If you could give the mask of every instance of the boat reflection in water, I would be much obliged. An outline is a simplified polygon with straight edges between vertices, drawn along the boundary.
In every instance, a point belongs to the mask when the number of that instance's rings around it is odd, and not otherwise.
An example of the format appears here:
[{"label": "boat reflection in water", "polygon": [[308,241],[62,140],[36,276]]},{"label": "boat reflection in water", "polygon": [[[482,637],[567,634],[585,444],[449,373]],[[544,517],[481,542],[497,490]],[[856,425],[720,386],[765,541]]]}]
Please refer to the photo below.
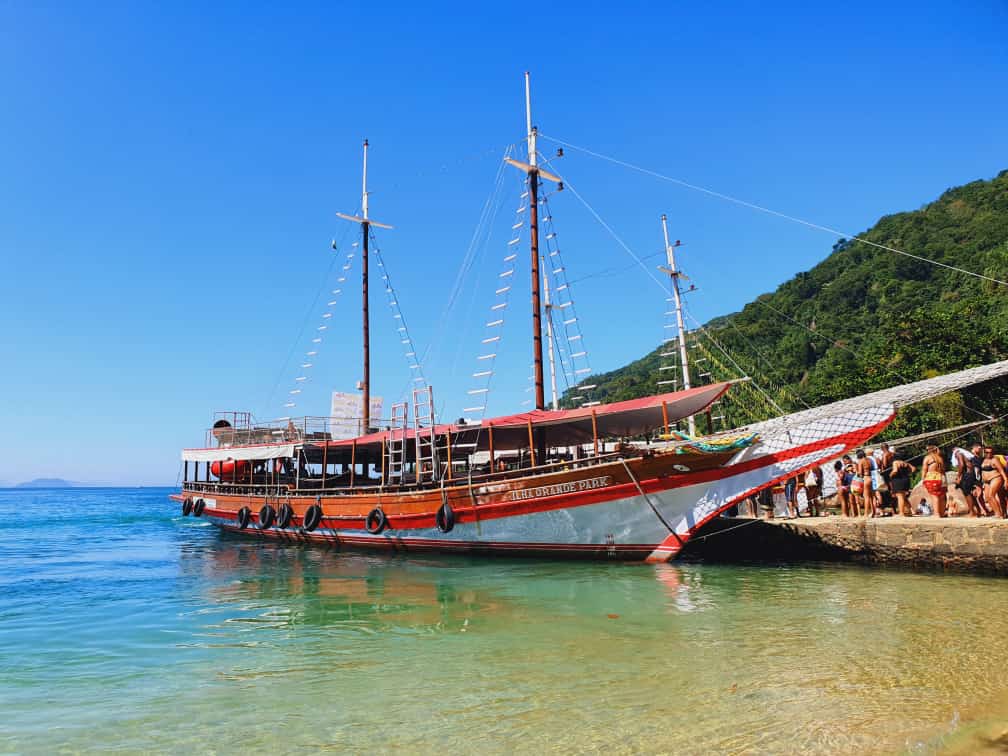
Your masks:
[{"label": "boat reflection in water", "polygon": [[634,617],[696,611],[699,607],[689,596],[702,583],[703,573],[668,564],[642,565],[629,571],[625,564],[538,564],[523,560],[488,560],[455,556],[393,557],[319,549],[305,545],[255,541],[224,535],[217,541],[181,553],[182,570],[206,581],[205,598],[208,604],[257,616],[230,617],[227,621],[257,621],[276,627],[280,625],[335,626],[346,623],[370,625],[374,631],[398,628],[465,631],[474,623],[521,626],[581,615],[612,619],[626,617],[631,606]]},{"label": "boat reflection in water", "polygon": [[[180,694],[144,707],[158,716],[136,719],[137,743],[177,744],[180,733],[250,749],[471,751],[475,732],[490,752],[611,749],[620,752],[897,752],[903,750],[974,752],[1002,736],[1005,711],[1003,619],[989,608],[1008,601],[1008,583],[993,579],[819,565],[748,566],[682,563],[660,565],[366,554],[219,534],[201,522],[180,519],[186,536],[180,540],[177,618],[170,672],[159,673]],[[952,616],[971,632],[969,639],[942,631]],[[105,733],[103,743],[124,735],[120,725]]]}]

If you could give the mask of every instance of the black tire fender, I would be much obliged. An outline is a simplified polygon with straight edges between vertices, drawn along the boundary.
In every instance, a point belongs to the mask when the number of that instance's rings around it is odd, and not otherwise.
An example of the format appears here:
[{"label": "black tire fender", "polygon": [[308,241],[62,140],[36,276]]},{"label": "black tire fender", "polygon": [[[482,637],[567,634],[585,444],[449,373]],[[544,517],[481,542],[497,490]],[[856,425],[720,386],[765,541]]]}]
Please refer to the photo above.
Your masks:
[{"label": "black tire fender", "polygon": [[199,517],[203,514],[206,504],[206,503],[201,497],[195,500],[193,507],[193,514],[195,517]]},{"label": "black tire fender", "polygon": [[453,510],[449,503],[444,502],[435,515],[435,522],[436,526],[441,532],[446,533],[450,532],[454,528],[455,522],[455,515]]},{"label": "black tire fender", "polygon": [[182,516],[189,516],[193,509],[193,500],[190,498],[186,498],[182,504]]},{"label": "black tire fender", "polygon": [[269,529],[273,524],[276,518],[276,511],[271,505],[266,504],[259,510],[259,529]]},{"label": "black tire fender", "polygon": [[303,529],[309,532],[314,531],[320,524],[323,516],[323,512],[321,506],[317,504],[313,504],[307,509],[303,519]]},{"label": "black tire fender", "polygon": [[374,508],[365,518],[365,528],[370,534],[377,535],[384,531],[388,526],[388,519],[384,512],[379,508]]},{"label": "black tire fender", "polygon": [[240,509],[237,513],[237,520],[240,529],[246,529],[251,520],[251,511],[249,507],[245,506]]},{"label": "black tire fender", "polygon": [[293,510],[288,503],[285,503],[280,506],[276,523],[277,528],[281,529],[285,529],[289,527],[293,518]]}]

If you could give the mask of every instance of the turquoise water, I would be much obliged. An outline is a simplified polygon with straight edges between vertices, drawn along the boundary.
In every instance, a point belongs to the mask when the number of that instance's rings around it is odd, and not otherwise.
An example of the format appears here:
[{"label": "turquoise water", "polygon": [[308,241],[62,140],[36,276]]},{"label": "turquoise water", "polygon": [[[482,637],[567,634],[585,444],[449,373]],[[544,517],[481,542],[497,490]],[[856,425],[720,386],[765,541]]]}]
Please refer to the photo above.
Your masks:
[{"label": "turquoise water", "polygon": [[461,752],[585,751],[695,753],[880,753],[995,752],[1008,726],[1007,580],[822,565],[798,566],[639,565],[378,557],[261,543],[223,536],[200,520],[180,517],[166,490],[0,490],[0,753],[98,750],[221,753],[240,751]]}]

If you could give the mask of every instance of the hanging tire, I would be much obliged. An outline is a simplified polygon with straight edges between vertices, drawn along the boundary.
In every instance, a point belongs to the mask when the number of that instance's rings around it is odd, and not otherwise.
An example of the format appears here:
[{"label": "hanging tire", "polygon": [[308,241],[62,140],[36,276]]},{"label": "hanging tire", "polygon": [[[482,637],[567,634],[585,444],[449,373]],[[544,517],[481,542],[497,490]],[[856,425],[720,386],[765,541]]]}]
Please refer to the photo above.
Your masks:
[{"label": "hanging tire", "polygon": [[381,509],[377,508],[369,512],[365,519],[365,528],[370,534],[377,535],[384,531],[388,526],[388,521],[386,515]]},{"label": "hanging tire", "polygon": [[446,533],[450,532],[454,528],[455,520],[455,516],[452,507],[446,501],[437,511],[435,515],[435,523],[437,527],[441,532]]},{"label": "hanging tire", "polygon": [[276,518],[276,512],[272,506],[266,503],[259,511],[259,529],[269,529]]},{"label": "hanging tire", "polygon": [[249,525],[251,518],[251,510],[247,506],[240,509],[237,514],[237,519],[240,529],[245,529]]},{"label": "hanging tire", "polygon": [[196,517],[200,517],[205,509],[206,503],[202,498],[197,498],[193,505],[193,515]]},{"label": "hanging tire", "polygon": [[306,511],[303,521],[303,529],[310,532],[317,528],[321,521],[323,514],[321,506],[317,504],[312,504]]},{"label": "hanging tire", "polygon": [[187,498],[183,501],[182,508],[182,516],[188,516],[193,510],[193,502],[191,498]]},{"label": "hanging tire", "polygon": [[293,518],[293,510],[289,504],[285,503],[280,506],[277,516],[276,526],[280,529],[285,529],[289,527]]}]

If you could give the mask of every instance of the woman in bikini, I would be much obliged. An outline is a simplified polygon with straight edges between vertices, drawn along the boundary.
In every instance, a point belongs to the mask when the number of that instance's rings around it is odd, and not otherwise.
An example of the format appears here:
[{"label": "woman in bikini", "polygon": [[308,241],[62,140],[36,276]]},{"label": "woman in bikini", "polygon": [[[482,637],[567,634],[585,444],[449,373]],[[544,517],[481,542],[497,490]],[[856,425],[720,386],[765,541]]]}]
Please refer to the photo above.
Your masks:
[{"label": "woman in bikini", "polygon": [[890,470],[890,482],[891,490],[897,501],[897,514],[904,516],[913,516],[908,498],[910,489],[910,475],[916,471],[916,467],[900,458],[894,458]]},{"label": "woman in bikini", "polygon": [[995,457],[993,448],[985,447],[980,469],[983,485],[984,499],[988,507],[992,508],[996,516],[1000,518],[1006,518],[1005,493],[1008,488],[1008,474],[1004,465],[999,459]]},{"label": "woman in bikini", "polygon": [[945,463],[938,446],[927,446],[927,453],[922,463],[923,479],[923,484],[929,496],[933,498],[935,504],[934,509],[936,515],[940,518],[947,517],[946,506]]},{"label": "woman in bikini", "polygon": [[851,517],[857,517],[861,516],[860,495],[862,488],[862,484],[861,480],[858,476],[856,467],[853,461],[849,455],[844,455],[843,459],[844,465],[844,479],[849,488]]},{"label": "woman in bikini", "polygon": [[839,460],[834,463],[835,482],[835,486],[840,506],[842,516],[846,517],[851,516],[850,507],[851,509],[849,482],[846,476],[843,462]]},{"label": "woman in bikini", "polygon": [[866,517],[877,517],[881,516],[878,506],[875,491],[873,484],[873,467],[872,462],[866,455],[864,449],[859,449],[856,453],[857,462],[856,465],[857,473],[862,483],[860,495],[864,503],[864,512]]}]

